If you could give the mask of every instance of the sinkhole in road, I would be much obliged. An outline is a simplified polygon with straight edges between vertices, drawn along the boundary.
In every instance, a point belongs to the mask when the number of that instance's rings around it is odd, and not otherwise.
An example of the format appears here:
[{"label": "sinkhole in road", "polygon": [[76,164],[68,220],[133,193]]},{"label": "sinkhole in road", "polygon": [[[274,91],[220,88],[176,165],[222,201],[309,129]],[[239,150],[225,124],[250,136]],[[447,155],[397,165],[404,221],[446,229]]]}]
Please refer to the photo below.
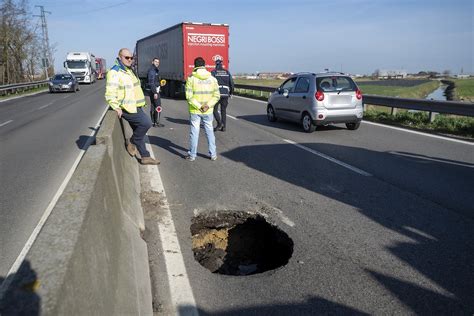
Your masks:
[{"label": "sinkhole in road", "polygon": [[194,258],[203,266],[214,273],[239,276],[252,275],[281,267],[287,264],[293,253],[293,241],[285,232],[274,225],[267,222],[263,216],[258,214],[244,211],[217,211],[197,215],[192,219],[191,229]]}]

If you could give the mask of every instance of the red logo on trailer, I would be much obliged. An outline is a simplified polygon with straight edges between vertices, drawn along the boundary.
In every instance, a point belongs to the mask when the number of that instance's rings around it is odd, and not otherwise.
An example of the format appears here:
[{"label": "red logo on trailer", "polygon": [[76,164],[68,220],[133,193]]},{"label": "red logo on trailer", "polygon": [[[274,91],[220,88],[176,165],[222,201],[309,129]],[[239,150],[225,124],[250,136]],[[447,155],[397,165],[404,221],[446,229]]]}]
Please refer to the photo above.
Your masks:
[{"label": "red logo on trailer", "polygon": [[185,59],[184,61],[185,77],[190,76],[194,68],[194,59],[201,56],[206,62],[206,68],[210,71],[215,68],[215,60],[219,59],[223,60],[223,65],[227,70],[229,66],[228,61],[228,49],[229,45],[228,41],[229,37],[228,26],[214,25],[194,25],[184,24],[183,27],[183,33],[184,53]]}]

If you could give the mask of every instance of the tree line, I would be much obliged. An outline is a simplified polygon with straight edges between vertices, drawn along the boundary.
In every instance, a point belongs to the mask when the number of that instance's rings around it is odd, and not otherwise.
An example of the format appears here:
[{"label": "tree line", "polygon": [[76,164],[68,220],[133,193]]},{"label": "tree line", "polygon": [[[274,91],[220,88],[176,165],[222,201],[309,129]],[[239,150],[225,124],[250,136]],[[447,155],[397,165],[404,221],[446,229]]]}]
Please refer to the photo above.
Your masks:
[{"label": "tree line", "polygon": [[45,74],[42,63],[43,48],[41,44],[41,28],[38,19],[34,19],[28,9],[28,0],[0,0],[0,85],[18,83],[39,80],[51,75],[54,70],[50,66],[48,69],[48,75]]}]

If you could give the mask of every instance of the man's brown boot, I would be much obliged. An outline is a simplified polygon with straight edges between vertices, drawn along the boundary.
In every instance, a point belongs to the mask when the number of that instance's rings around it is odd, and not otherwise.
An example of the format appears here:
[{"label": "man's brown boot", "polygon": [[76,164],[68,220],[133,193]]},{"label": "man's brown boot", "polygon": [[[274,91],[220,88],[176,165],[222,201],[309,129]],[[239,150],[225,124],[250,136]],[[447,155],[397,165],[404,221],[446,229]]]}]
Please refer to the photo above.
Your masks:
[{"label": "man's brown boot", "polygon": [[157,159],[154,159],[150,157],[142,157],[141,160],[141,164],[146,165],[159,165],[160,163],[161,162]]},{"label": "man's brown boot", "polygon": [[126,148],[128,153],[133,157],[135,157],[138,153],[138,151],[135,145],[130,142],[128,142]]}]

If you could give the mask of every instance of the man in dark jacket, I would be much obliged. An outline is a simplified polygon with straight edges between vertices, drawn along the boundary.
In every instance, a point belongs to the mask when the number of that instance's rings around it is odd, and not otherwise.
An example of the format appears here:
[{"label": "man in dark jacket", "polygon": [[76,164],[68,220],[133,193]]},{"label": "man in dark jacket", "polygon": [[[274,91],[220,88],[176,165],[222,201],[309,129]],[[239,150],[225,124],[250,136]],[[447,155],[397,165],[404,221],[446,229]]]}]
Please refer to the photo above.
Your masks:
[{"label": "man in dark jacket", "polygon": [[160,61],[156,56],[152,62],[152,67],[149,69],[147,79],[147,86],[149,93],[151,105],[150,110],[151,119],[154,127],[159,125],[159,118],[162,110],[161,105],[161,100],[159,91],[160,87],[160,80],[159,71],[158,66],[159,68]]},{"label": "man in dark jacket", "polygon": [[[219,130],[224,132],[226,129],[226,109],[228,105],[228,100],[232,95],[234,91],[234,85],[232,77],[229,71],[223,68],[222,60],[218,59],[217,58],[215,70],[210,73],[217,79],[219,86],[220,96],[220,100],[215,106],[213,111],[214,117],[217,122],[217,126],[213,129],[215,131]],[[221,117],[219,114],[218,109],[219,103],[221,107]]]}]

